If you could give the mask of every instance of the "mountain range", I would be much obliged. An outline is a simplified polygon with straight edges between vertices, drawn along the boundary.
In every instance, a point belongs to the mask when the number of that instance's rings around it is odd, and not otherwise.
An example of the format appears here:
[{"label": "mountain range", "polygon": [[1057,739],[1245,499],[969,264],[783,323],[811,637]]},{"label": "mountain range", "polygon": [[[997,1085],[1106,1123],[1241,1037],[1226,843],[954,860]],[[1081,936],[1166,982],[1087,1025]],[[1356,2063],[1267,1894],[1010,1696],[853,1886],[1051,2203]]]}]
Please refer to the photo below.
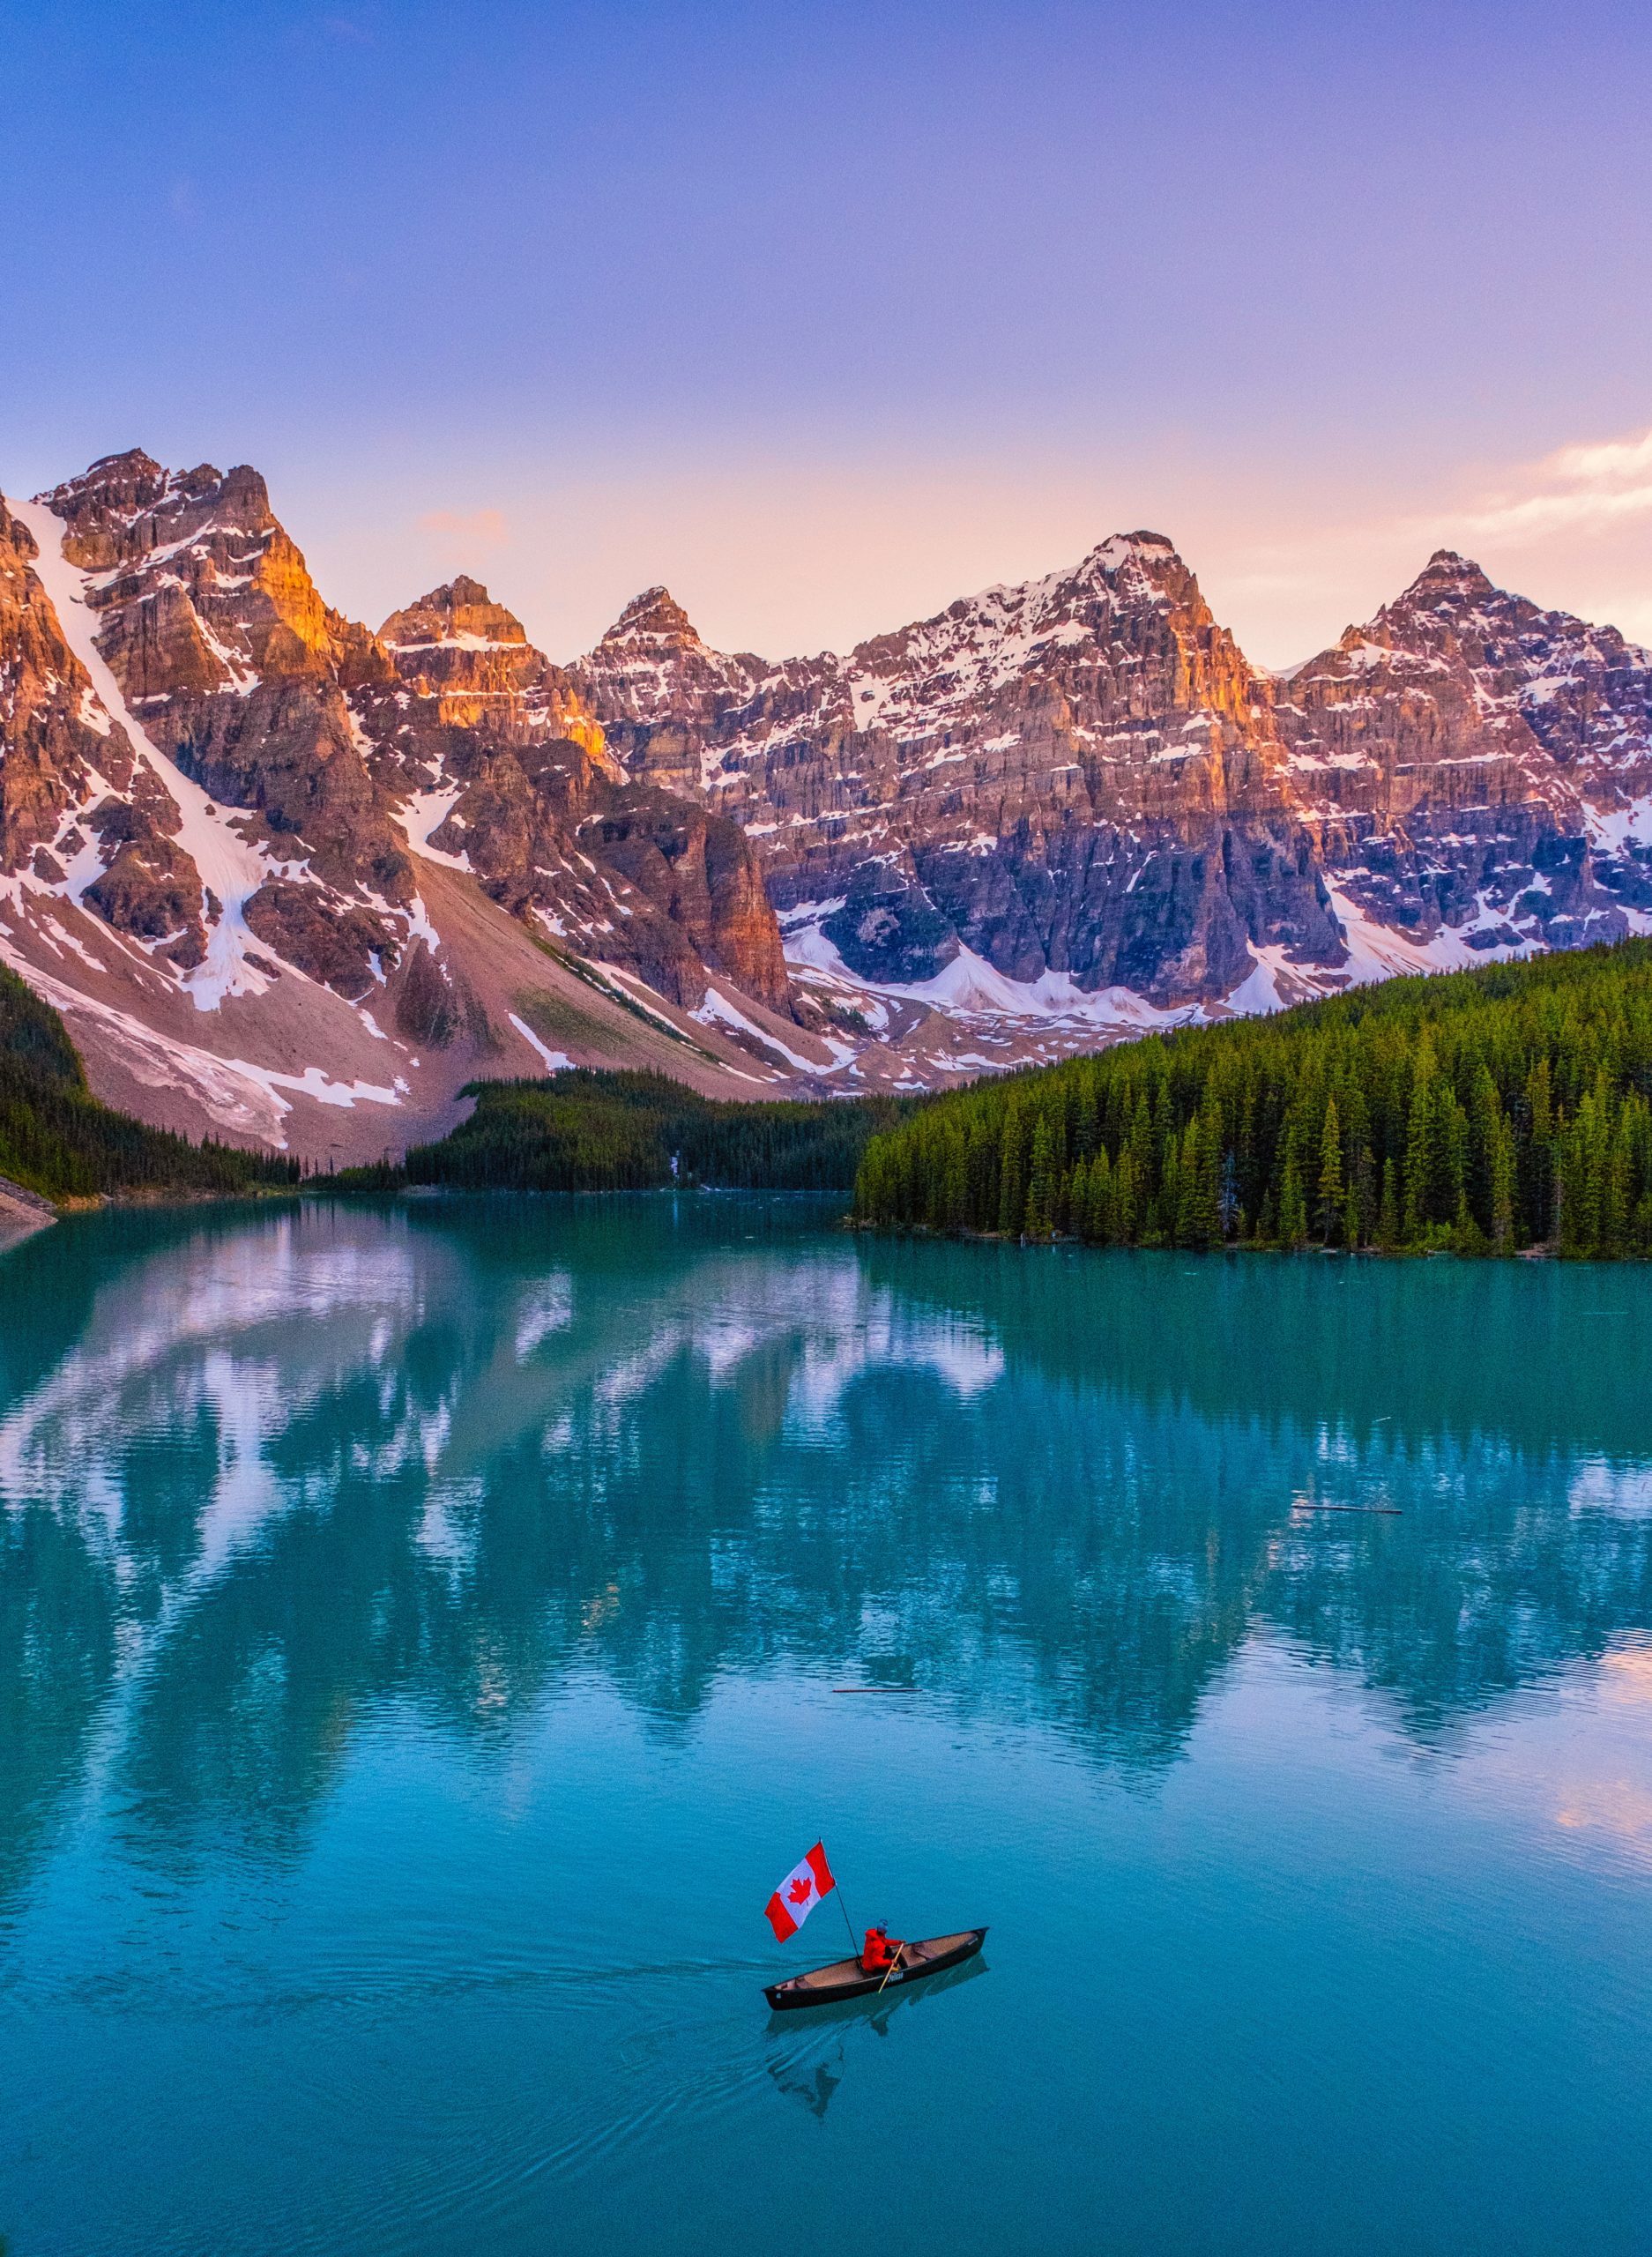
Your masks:
[{"label": "mountain range", "polygon": [[1250,665],[1168,540],[1145,531],[1105,540],[1070,571],[983,592],[851,651],[777,662],[711,649],[663,587],[642,593],[584,659],[555,664],[480,583],[464,577],[408,602],[373,631],[328,606],[253,469],[169,471],[134,450],[0,513],[0,957],[64,1016],[97,1095],[159,1125],[344,1163],[441,1134],[465,1114],[466,1083],[584,1064],[654,1067],[714,1096],[922,1089],[1161,1026],[1260,1009],[1402,970],[1443,968],[1652,931],[1652,657],[1618,634],[1497,590],[1473,563],[1444,550],[1376,617],[1284,674]]}]

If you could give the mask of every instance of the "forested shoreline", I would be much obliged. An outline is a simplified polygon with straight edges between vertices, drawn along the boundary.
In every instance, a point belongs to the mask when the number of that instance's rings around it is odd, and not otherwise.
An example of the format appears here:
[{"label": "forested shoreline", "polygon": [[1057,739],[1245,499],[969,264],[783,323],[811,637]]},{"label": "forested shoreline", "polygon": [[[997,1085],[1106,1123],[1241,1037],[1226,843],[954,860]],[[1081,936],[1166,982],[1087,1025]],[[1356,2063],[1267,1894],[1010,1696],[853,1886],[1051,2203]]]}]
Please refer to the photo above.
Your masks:
[{"label": "forested shoreline", "polygon": [[473,1084],[473,1114],[439,1143],[411,1148],[398,1168],[358,1172],[349,1180],[370,1188],[409,1185],[469,1189],[601,1191],[659,1188],[673,1183],[733,1188],[852,1191],[864,1151],[875,1131],[893,1128],[911,1111],[910,1101],[873,1098],[809,1101],[714,1100],[657,1073],[574,1069],[547,1080]]},{"label": "forested shoreline", "polygon": [[[402,1163],[330,1179],[330,1193],[443,1187],[458,1190],[612,1191],[685,1186],[853,1192],[853,1218],[866,1226],[1121,1247],[1516,1254],[1539,1248],[1584,1258],[1652,1257],[1652,941],[1367,987],[1267,1017],[1185,1030],[926,1099],[748,1102],[713,1100],[658,1075],[569,1070],[549,1081],[476,1084],[473,1115],[440,1143],[411,1150]],[[0,969],[0,1174],[56,1203],[111,1196],[228,1196],[301,1184],[299,1163],[154,1130],[93,1099],[61,1019],[12,974]]]},{"label": "forested shoreline", "polygon": [[857,1181],[855,1217],[867,1225],[1128,1247],[1305,1248],[1510,1255],[1541,1247],[1579,1257],[1652,1255],[1652,942],[1639,941],[1443,976],[1398,980],[1274,1015],[1149,1038],[1057,1066],[947,1094],[869,1143]]},{"label": "forested shoreline", "polygon": [[571,1069],[549,1080],[474,1083],[473,1114],[440,1143],[412,1148],[401,1162],[317,1177],[299,1161],[156,1130],[96,1099],[60,1016],[10,972],[0,966],[0,1178],[59,1207],[108,1198],[223,1196],[293,1188],[332,1196],[418,1188],[564,1192],[654,1189],[666,1186],[852,1192],[863,1151],[874,1133],[897,1126],[912,1102],[877,1097],[809,1102],[714,1100],[661,1075]]},{"label": "forested shoreline", "polygon": [[155,1129],[100,1102],[87,1088],[82,1065],[58,1014],[10,971],[0,966],[0,1175],[54,1204],[114,1196],[234,1196],[259,1189],[292,1188],[301,1178],[297,1162]]}]

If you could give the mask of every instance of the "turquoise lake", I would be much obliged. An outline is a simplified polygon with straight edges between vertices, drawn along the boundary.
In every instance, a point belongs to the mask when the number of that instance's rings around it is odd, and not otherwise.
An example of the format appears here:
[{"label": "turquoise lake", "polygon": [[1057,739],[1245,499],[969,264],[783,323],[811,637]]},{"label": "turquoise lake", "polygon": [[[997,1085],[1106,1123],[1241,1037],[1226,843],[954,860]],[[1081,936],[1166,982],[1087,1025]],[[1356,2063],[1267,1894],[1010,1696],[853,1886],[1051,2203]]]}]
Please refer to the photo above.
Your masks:
[{"label": "turquoise lake", "polygon": [[[65,1223],[0,1255],[0,2229],[9,2257],[777,2253],[1635,2253],[1652,2249],[1652,1274],[1641,1269],[1114,1255],[857,1241],[807,1201],[666,1196],[115,1213]],[[771,2018],[759,1986],[847,1948],[835,1903],[778,1948],[763,1903],[819,1834],[853,1917],[912,1935],[990,1922],[980,1963],[881,2003]]]}]

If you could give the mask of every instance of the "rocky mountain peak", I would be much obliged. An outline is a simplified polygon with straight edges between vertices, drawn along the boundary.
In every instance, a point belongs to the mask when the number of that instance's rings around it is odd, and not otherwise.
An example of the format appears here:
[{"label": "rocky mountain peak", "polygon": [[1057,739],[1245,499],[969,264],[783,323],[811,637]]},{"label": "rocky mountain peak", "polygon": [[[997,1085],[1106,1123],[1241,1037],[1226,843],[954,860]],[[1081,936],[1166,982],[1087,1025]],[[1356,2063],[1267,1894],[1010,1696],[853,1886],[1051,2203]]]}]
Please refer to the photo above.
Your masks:
[{"label": "rocky mountain peak", "polygon": [[1451,549],[1436,549],[1424,570],[1400,595],[1379,615],[1379,620],[1393,620],[1409,614],[1434,613],[1452,615],[1516,602],[1497,588],[1479,565]]},{"label": "rocky mountain peak", "polygon": [[705,648],[688,616],[664,585],[656,585],[642,592],[627,603],[615,623],[602,638],[603,644],[635,638],[659,638]]},{"label": "rocky mountain peak", "polygon": [[34,497],[83,534],[101,525],[128,522],[159,502],[167,491],[171,475],[142,449],[135,448],[96,459],[82,474]]},{"label": "rocky mountain peak", "polygon": [[[763,660],[749,653],[730,654],[715,651],[703,642],[687,614],[663,585],[654,585],[633,598],[592,651],[572,671],[611,733],[624,739],[621,756],[629,766],[673,789],[697,787],[700,778],[698,741],[720,712],[748,699],[755,683],[769,671]],[[668,717],[671,726],[658,742],[651,734],[655,723]]]},{"label": "rocky mountain peak", "polygon": [[141,562],[157,549],[167,549],[210,530],[262,539],[278,530],[263,476],[249,465],[237,466],[225,474],[209,463],[182,472],[166,470],[140,449],[94,462],[83,475],[35,497],[65,525],[64,554],[83,569],[98,571]]},{"label": "rocky mountain peak", "polygon": [[324,679],[342,667],[354,678],[388,668],[366,631],[328,609],[315,585],[301,554],[273,516],[264,476],[246,464],[222,473],[210,463],[182,472],[163,469],[139,451],[106,459],[40,499],[63,525],[63,555],[90,575],[86,599],[103,616],[100,642],[128,697],[147,700],[208,695],[227,688],[244,696],[260,680]]},{"label": "rocky mountain peak", "polygon": [[408,650],[445,643],[458,643],[477,650],[503,645],[528,649],[527,636],[520,621],[504,607],[493,602],[485,585],[463,574],[450,583],[439,586],[390,616],[379,630],[380,640],[394,650]]},{"label": "rocky mountain peak", "polygon": [[1028,581],[990,586],[973,597],[959,599],[936,617],[860,645],[847,662],[857,670],[869,656],[881,666],[892,657],[919,666],[956,644],[961,659],[978,672],[983,665],[996,677],[1040,669],[1053,658],[1064,663],[1089,643],[1099,652],[1119,650],[1143,637],[1152,644],[1167,627],[1188,650],[1195,674],[1201,667],[1194,646],[1222,650],[1224,671],[1244,677],[1243,703],[1253,704],[1252,673],[1224,631],[1217,626],[1193,574],[1167,537],[1142,531],[1109,536],[1075,565]]},{"label": "rocky mountain peak", "polygon": [[1149,572],[1172,565],[1186,569],[1173,543],[1166,536],[1141,529],[1135,533],[1112,535],[1091,551],[1079,570],[1098,571],[1111,578],[1132,563]]},{"label": "rocky mountain peak", "polygon": [[0,498],[0,547],[11,548],[19,560],[26,562],[38,554],[37,545],[26,525],[7,509],[4,498]]}]

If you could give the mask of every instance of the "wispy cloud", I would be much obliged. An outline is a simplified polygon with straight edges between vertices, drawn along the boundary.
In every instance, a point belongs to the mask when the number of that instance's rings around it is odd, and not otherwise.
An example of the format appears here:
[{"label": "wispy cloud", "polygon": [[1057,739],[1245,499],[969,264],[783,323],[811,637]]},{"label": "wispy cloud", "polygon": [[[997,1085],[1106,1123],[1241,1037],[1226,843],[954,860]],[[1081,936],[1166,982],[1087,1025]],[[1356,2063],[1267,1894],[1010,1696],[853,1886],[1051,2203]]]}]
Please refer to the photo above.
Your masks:
[{"label": "wispy cloud", "polygon": [[482,508],[467,513],[443,510],[421,514],[417,522],[420,531],[451,540],[460,540],[476,547],[498,547],[510,540],[510,527],[505,515],[495,508]]},{"label": "wispy cloud", "polygon": [[1530,466],[1521,481],[1527,490],[1514,489],[1492,498],[1461,520],[1470,537],[1492,540],[1518,539],[1569,529],[1606,525],[1652,513],[1652,428],[1636,437],[1566,446]]}]

